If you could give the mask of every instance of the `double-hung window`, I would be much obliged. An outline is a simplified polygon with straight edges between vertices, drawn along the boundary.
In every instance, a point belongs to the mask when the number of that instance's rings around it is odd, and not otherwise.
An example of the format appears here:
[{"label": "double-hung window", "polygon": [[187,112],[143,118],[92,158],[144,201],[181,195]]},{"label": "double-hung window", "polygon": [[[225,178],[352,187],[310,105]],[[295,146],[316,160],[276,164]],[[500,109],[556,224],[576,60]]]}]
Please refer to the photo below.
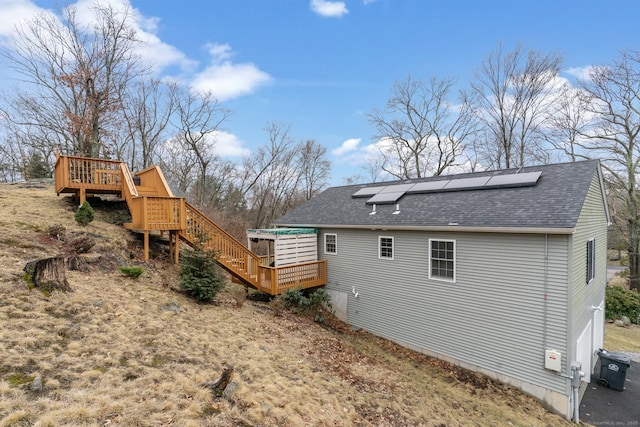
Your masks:
[{"label": "double-hung window", "polygon": [[454,282],[456,277],[455,272],[456,253],[455,240],[445,240],[429,239],[430,259],[429,278],[432,279]]},{"label": "double-hung window", "polygon": [[324,253],[327,254],[337,254],[337,234],[333,233],[327,233],[325,234],[324,235]]},{"label": "double-hung window", "polygon": [[394,260],[394,238],[386,236],[379,236],[379,259],[389,259]]},{"label": "double-hung window", "polygon": [[586,263],[587,267],[586,276],[586,283],[588,284],[594,279],[595,275],[595,266],[596,262],[595,249],[595,239],[589,239],[587,243],[586,251],[587,255]]}]

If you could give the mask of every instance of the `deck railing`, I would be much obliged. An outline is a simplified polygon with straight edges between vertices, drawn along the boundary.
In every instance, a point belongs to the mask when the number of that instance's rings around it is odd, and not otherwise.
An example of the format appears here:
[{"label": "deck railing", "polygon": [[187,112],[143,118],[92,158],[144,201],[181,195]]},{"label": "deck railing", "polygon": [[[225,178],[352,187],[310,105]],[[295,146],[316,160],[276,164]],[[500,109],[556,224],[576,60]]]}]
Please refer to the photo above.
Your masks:
[{"label": "deck railing", "polygon": [[139,194],[138,189],[146,188],[144,184],[153,185],[155,194],[172,194],[161,171],[149,168],[141,173],[145,181],[142,186],[137,187],[127,166],[124,162],[71,156],[57,156],[54,173],[56,192],[72,192],[83,198],[85,193],[98,192],[120,194],[126,200],[133,222],[124,225],[130,229],[145,231],[145,258],[148,250],[148,234],[149,230],[176,231],[177,235],[192,246],[199,246],[214,251],[220,264],[238,278],[259,290],[275,295],[282,293],[291,288],[302,289],[326,284],[326,261],[319,261],[276,267],[270,267],[273,257],[259,257],[182,198],[176,197]]},{"label": "deck railing", "polygon": [[144,230],[159,230],[163,231],[182,230],[186,227],[186,221],[184,205],[184,199],[175,197],[147,196],[138,196],[131,199],[128,203],[132,218],[132,223],[128,228]]},{"label": "deck railing", "polygon": [[90,190],[99,191],[118,191],[121,187],[121,174],[120,161],[87,158],[74,156],[58,156],[56,160],[55,174],[56,192],[61,192],[64,188]]},{"label": "deck railing", "polygon": [[193,245],[200,245],[205,249],[214,251],[217,255],[218,262],[241,278],[254,286],[258,287],[258,274],[260,263],[259,257],[253,253],[245,246],[221,228],[189,203],[185,202],[186,214],[186,227],[185,232],[180,235]]},{"label": "deck railing", "polygon": [[326,260],[310,262],[276,267],[260,266],[260,281],[258,289],[273,295],[278,295],[283,293],[290,289],[303,289],[326,285]]}]

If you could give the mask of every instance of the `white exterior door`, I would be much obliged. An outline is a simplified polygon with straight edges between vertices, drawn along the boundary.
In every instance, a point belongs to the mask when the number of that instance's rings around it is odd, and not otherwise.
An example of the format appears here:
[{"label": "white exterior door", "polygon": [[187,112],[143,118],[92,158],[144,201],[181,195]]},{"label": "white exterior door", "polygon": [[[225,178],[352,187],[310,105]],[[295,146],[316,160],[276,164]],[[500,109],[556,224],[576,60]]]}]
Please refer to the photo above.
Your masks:
[{"label": "white exterior door", "polygon": [[589,321],[577,341],[577,347],[576,360],[582,364],[582,370],[585,374],[583,381],[590,382],[592,367],[593,344],[592,339],[593,335],[592,330],[592,322]]}]

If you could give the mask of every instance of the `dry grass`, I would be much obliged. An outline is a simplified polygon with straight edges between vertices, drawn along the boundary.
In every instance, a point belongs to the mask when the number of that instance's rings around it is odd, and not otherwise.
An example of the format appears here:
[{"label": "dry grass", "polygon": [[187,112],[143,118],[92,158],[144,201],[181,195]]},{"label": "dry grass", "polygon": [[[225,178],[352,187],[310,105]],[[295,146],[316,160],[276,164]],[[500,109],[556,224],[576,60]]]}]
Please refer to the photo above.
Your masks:
[{"label": "dry grass", "polygon": [[[233,288],[221,295],[216,305],[198,305],[175,291],[177,269],[166,263],[166,248],[156,246],[156,259],[146,265],[138,258],[142,253],[138,239],[120,227],[100,221],[107,213],[96,210],[97,220],[85,228],[77,226],[72,218],[75,206],[64,198],[56,198],[51,189],[2,185],[0,189],[0,325],[0,426],[225,426],[248,425],[277,426],[548,426],[571,425],[560,417],[548,413],[537,401],[497,382],[410,351],[365,333],[353,332],[336,322],[331,329],[285,312],[275,317],[267,304],[243,300]],[[46,233],[48,226],[63,225],[69,234],[90,232],[97,242],[94,251],[104,256],[86,272],[67,272],[73,293],[54,293],[49,296],[28,288],[20,278],[25,261],[64,252],[64,244]],[[201,383],[215,380],[226,364],[233,366],[237,390],[228,397],[215,397]],[[118,271],[118,263],[143,266],[146,270],[138,280],[130,279]],[[30,380],[41,375],[44,385],[42,391],[30,391]],[[178,312],[165,309],[178,306]]]},{"label": "dry grass", "polygon": [[625,351],[637,353],[640,353],[640,325],[635,325],[633,324],[626,327],[619,327],[611,323],[605,325],[605,335],[604,348],[610,351]]}]

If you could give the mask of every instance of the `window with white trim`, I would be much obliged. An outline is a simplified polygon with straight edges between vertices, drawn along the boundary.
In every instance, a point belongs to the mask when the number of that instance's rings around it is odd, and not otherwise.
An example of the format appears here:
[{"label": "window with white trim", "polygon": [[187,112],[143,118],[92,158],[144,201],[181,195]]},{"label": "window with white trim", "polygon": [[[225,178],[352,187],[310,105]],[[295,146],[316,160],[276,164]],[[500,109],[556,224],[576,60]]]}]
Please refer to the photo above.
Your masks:
[{"label": "window with white trim", "polygon": [[337,234],[333,233],[327,233],[325,234],[324,235],[324,253],[327,254],[337,254]]},{"label": "window with white trim", "polygon": [[595,275],[595,266],[596,262],[595,249],[595,239],[591,239],[587,241],[587,258],[586,262],[587,266],[586,277],[586,283],[589,284],[594,279]]},{"label": "window with white trim", "polygon": [[394,260],[394,238],[389,236],[379,236],[379,259],[389,259]]},{"label": "window with white trim", "polygon": [[451,282],[455,282],[455,266],[456,250],[455,240],[447,240],[429,239],[430,259],[429,278],[431,279],[442,280]]}]

